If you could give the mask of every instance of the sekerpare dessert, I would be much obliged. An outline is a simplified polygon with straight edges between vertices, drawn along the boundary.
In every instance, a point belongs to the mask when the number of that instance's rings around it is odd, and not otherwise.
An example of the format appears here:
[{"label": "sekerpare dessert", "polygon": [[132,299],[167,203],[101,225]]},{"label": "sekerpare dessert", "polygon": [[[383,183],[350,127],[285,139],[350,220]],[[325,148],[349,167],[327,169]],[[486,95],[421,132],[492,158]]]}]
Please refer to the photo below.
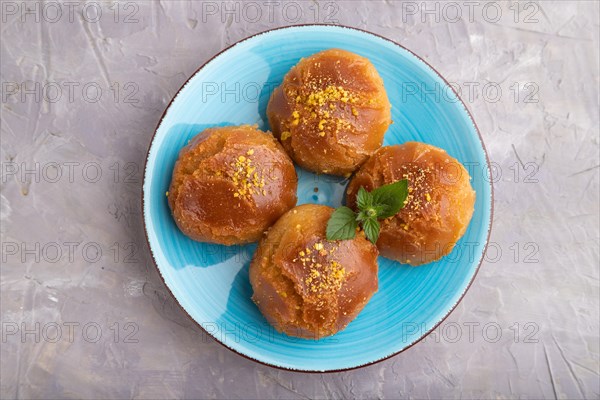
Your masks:
[{"label": "sekerpare dessert", "polygon": [[346,327],[360,312],[378,288],[377,248],[360,233],[352,240],[326,241],[325,228],[334,209],[326,206],[310,204],[305,204],[292,209],[282,216],[261,240],[250,265],[250,281],[254,292],[252,298],[268,321],[279,331],[291,336],[314,339],[332,335]]},{"label": "sekerpare dessert", "polygon": [[248,125],[212,128],[206,129],[191,140],[187,146],[181,150],[173,172],[171,184],[168,193],[168,202],[177,225],[184,234],[197,241],[231,245],[257,241],[266,230],[283,214],[296,205],[297,177],[293,163],[273,136]]},{"label": "sekerpare dessert", "polygon": [[382,145],[384,134],[391,123],[391,108],[382,80],[374,66],[368,59],[347,51],[338,49],[328,49],[303,59],[287,73],[282,83],[272,94],[267,109],[267,114],[271,129],[293,160],[301,166],[314,172],[338,175],[348,175],[357,169],[372,154]]},{"label": "sekerpare dessert", "polygon": [[456,243],[465,233],[474,211],[475,193],[470,184],[470,177],[463,165],[440,148],[422,143],[408,142],[400,145],[382,147],[364,164],[351,180],[347,189],[347,205],[356,210],[356,196],[360,187],[364,187],[368,192],[378,187],[404,179],[408,180],[408,196],[403,207],[396,215],[380,221],[381,227],[380,235],[377,241],[377,246],[382,256],[415,266],[435,261],[450,253]]}]

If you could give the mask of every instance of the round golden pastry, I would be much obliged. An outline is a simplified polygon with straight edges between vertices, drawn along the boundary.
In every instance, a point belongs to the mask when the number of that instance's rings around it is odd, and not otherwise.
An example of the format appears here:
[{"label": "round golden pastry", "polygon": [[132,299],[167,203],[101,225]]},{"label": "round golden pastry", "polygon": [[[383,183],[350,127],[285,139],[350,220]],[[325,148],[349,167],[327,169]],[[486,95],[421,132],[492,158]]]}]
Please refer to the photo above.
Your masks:
[{"label": "round golden pastry", "polygon": [[279,331],[291,336],[314,339],[332,335],[346,327],[360,312],[378,288],[377,248],[359,232],[352,240],[332,241],[326,240],[325,232],[327,223],[334,210],[326,205],[305,204],[292,209],[282,216],[261,241],[250,265],[250,281],[254,292],[252,298],[268,321]]},{"label": "round golden pastry", "polygon": [[356,195],[361,186],[370,191],[385,184],[389,184],[404,179],[408,180],[409,193],[404,207],[395,215],[380,222],[381,228],[377,246],[382,256],[415,266],[435,261],[450,253],[456,243],[465,233],[474,211],[475,193],[470,184],[470,177],[463,165],[440,148],[422,143],[408,142],[401,145],[387,146],[380,149],[362,166],[352,179],[347,189],[347,205],[356,210]]},{"label": "round golden pastry", "polygon": [[247,125],[206,129],[191,140],[187,146],[181,150],[173,172],[171,184],[167,194],[168,202],[177,225],[184,234],[197,241],[231,245],[257,241],[266,230],[283,214],[296,204],[297,177],[293,163],[273,136]]},{"label": "round golden pastry", "polygon": [[348,175],[354,171],[375,151],[381,147],[384,135],[391,122],[391,107],[381,78],[372,64],[368,59],[344,50],[329,49],[303,59],[287,73],[282,83],[272,94],[267,109],[267,114],[273,134],[279,139],[292,159],[301,166],[314,172],[338,175]]}]

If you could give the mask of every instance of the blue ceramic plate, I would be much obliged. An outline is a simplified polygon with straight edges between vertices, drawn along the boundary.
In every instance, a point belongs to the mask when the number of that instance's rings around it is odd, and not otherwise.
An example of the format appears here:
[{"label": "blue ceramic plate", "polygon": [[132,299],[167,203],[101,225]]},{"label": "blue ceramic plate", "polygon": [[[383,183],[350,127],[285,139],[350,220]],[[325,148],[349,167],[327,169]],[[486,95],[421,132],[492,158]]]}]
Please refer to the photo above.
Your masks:
[{"label": "blue ceramic plate", "polygon": [[[167,109],[157,129],[148,154],[143,191],[143,210],[148,241],[156,264],[167,286],[187,313],[219,342],[246,357],[277,367],[305,371],[332,371],[359,367],[390,357],[417,342],[445,318],[458,303],[475,276],[487,243],[491,220],[491,185],[487,179],[489,168],[484,146],[472,119],[465,107],[441,76],[410,51],[384,38],[359,30],[337,26],[310,25],[290,27],[265,32],[241,41],[215,57],[197,71],[181,89]],[[467,231],[451,254],[438,262],[416,268],[405,266],[384,258],[379,258],[379,290],[357,318],[342,332],[319,341],[294,338],[278,333],[270,326],[250,299],[252,292],[248,277],[248,266],[257,244],[230,247],[194,242],[181,233],[172,219],[165,196],[178,153],[188,140],[207,127],[237,124],[257,124],[262,129],[269,129],[265,113],[270,94],[291,67],[304,57],[328,48],[342,48],[369,58],[382,76],[392,107],[393,124],[385,135],[385,146],[413,140],[441,147],[468,167],[477,196],[473,218]],[[317,175],[298,169],[299,180],[298,203],[317,203],[336,207],[341,204],[347,181],[336,177]]]}]

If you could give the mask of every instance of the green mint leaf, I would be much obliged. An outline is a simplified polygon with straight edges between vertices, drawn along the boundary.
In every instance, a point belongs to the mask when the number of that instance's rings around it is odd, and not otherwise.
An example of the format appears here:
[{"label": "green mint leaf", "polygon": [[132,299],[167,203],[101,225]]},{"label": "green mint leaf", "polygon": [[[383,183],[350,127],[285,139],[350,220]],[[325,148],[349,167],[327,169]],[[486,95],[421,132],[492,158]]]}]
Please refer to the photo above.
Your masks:
[{"label": "green mint leaf", "polygon": [[359,191],[358,191],[356,200],[357,202],[358,209],[362,211],[372,206],[373,202],[373,195],[367,191],[364,187],[360,187]]},{"label": "green mint leaf", "polygon": [[381,186],[381,187],[374,189],[371,193],[373,197],[373,205],[378,209],[378,213],[377,217],[380,219],[388,218],[396,214],[404,206],[404,202],[408,195],[408,181],[404,179],[394,183]]},{"label": "green mint leaf", "polygon": [[377,214],[378,218],[381,218],[378,216],[382,215],[382,214],[387,208],[386,206],[378,205],[374,205],[373,208]]},{"label": "green mint leaf", "polygon": [[327,224],[326,233],[327,240],[345,240],[354,238],[358,224],[356,213],[348,207],[343,206],[336,209],[331,216]]},{"label": "green mint leaf", "polygon": [[377,219],[378,213],[379,215],[378,208],[372,207],[370,207],[358,212],[356,219],[357,221],[362,222],[368,219]]},{"label": "green mint leaf", "polygon": [[380,229],[380,225],[376,218],[370,218],[363,221],[362,226],[366,236],[368,240],[370,240],[375,245],[379,237]]},{"label": "green mint leaf", "polygon": [[382,186],[370,192],[369,192],[362,186],[357,193],[356,202],[358,213],[345,206],[336,209],[331,216],[327,224],[326,231],[326,236],[328,240],[347,240],[355,237],[356,230],[360,223],[368,240],[375,244],[377,242],[380,232],[380,226],[378,219],[388,218],[394,215],[403,207],[408,194],[408,181],[405,179],[394,183]]},{"label": "green mint leaf", "polygon": [[359,211],[356,215],[356,219],[358,222],[362,222],[367,219],[369,218],[366,212],[364,211]]}]

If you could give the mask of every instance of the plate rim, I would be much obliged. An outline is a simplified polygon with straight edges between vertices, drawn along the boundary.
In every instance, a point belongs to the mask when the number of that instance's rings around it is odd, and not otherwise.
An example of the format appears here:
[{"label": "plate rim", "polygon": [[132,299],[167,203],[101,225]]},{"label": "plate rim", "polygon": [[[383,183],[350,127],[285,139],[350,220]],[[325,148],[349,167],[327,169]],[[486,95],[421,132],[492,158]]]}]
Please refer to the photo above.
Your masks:
[{"label": "plate rim", "polygon": [[490,194],[490,214],[486,238],[482,253],[476,268],[466,287],[457,300],[443,317],[419,338],[402,349],[376,360],[347,368],[322,370],[299,369],[282,366],[257,359],[242,353],[234,348],[229,346],[211,334],[196,321],[181,304],[167,283],[159,267],[150,242],[146,218],[146,208],[145,199],[149,157],[158,132],[165,118],[168,111],[181,92],[196,75],[216,58],[238,45],[250,39],[275,31],[306,27],[334,27],[353,30],[382,39],[406,51],[428,67],[439,78],[449,87],[461,104],[476,132],[483,150],[485,157],[488,176],[492,176],[491,166],[488,152],[476,122],[462,99],[451,84],[430,64],[411,50],[393,40],[379,34],[359,28],[338,24],[308,23],[283,26],[270,29],[256,33],[239,40],[216,53],[206,61],[190,75],[173,96],[165,108],[158,122],[150,140],[144,161],[141,197],[142,219],[145,240],[151,255],[152,262],[166,288],[179,307],[194,324],[218,343],[233,352],[247,359],[263,365],[281,370],[311,374],[316,373],[335,373],[361,369],[384,361],[408,350],[423,340],[441,324],[445,321],[461,302],[473,283],[482,265],[489,242],[492,228],[494,209],[494,186],[492,180],[489,180]]}]

